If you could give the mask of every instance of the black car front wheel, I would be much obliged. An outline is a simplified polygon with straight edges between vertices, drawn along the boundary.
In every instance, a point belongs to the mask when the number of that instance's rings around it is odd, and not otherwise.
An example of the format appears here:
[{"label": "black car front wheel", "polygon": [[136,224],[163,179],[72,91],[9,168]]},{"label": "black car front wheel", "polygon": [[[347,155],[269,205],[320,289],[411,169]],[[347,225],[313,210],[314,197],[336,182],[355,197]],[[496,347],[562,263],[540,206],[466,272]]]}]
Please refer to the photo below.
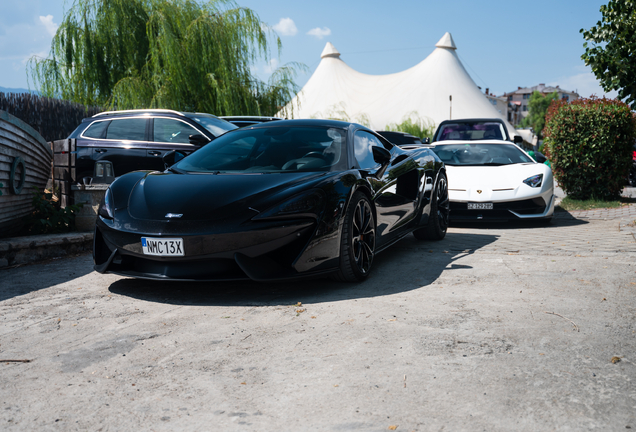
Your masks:
[{"label": "black car front wheel", "polygon": [[448,183],[445,173],[440,173],[431,202],[430,214],[427,225],[414,231],[413,234],[418,240],[442,240],[445,236],[449,225],[450,203],[448,189]]},{"label": "black car front wheel", "polygon": [[367,278],[371,270],[375,252],[376,229],[374,215],[369,199],[362,192],[355,192],[346,212],[341,239],[340,264],[340,269],[334,276],[337,280],[349,282],[362,281]]}]

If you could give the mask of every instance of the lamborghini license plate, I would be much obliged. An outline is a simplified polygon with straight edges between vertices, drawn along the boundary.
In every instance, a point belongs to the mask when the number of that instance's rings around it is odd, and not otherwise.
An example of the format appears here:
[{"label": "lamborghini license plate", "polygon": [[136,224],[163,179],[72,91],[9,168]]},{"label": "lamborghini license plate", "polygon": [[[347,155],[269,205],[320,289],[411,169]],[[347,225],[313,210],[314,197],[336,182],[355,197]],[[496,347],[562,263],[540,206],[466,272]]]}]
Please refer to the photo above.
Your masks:
[{"label": "lamborghini license plate", "polygon": [[466,205],[468,205],[467,209],[470,210],[492,210],[493,208],[493,203],[469,203]]},{"label": "lamborghini license plate", "polygon": [[183,238],[158,238],[142,237],[141,240],[143,252],[145,255],[164,256],[184,256]]}]

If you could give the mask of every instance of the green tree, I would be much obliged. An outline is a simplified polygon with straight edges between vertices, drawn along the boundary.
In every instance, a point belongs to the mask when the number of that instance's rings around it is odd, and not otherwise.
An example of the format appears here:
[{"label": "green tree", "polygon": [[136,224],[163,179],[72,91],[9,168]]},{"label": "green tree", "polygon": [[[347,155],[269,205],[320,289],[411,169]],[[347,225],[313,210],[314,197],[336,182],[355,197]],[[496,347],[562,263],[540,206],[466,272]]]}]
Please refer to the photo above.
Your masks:
[{"label": "green tree", "polygon": [[289,64],[277,69],[267,84],[255,78],[250,67],[259,59],[269,60],[270,45],[269,38],[273,38],[280,53],[281,43],[273,31],[268,30],[253,10],[239,7],[231,0],[211,0],[203,4],[193,0],[75,0],[53,39],[49,59],[31,58],[30,75],[45,96],[53,96],[90,106],[97,105],[112,109],[159,108],[206,112],[222,115],[232,114],[273,115],[295,95],[297,88],[293,79],[300,64]]},{"label": "green tree", "polygon": [[531,96],[528,103],[528,116],[521,121],[521,127],[532,127],[539,139],[543,139],[543,131],[545,124],[545,119],[548,108],[553,100],[558,100],[558,93],[554,92],[544,96],[540,91],[534,91]]},{"label": "green tree", "polygon": [[[586,41],[583,46],[586,51],[581,57],[592,70],[605,91],[617,90],[620,99],[631,105],[631,109],[636,109],[636,63],[633,56],[636,51],[636,0],[610,0],[607,5],[601,6],[602,20],[589,30],[581,29],[580,31]],[[587,41],[592,42],[590,46]]]}]

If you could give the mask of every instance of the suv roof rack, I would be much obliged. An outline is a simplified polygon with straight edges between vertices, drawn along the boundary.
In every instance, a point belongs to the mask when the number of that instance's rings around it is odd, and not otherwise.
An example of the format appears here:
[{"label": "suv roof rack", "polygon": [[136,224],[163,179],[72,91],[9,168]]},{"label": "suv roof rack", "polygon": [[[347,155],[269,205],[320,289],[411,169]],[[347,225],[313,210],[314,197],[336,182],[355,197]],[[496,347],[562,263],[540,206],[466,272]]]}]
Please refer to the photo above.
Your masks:
[{"label": "suv roof rack", "polygon": [[147,113],[160,112],[178,114],[176,115],[185,116],[182,112],[166,109],[135,109],[131,110],[127,110],[107,111],[96,114],[92,117],[96,117],[110,115],[115,115],[123,113]]}]

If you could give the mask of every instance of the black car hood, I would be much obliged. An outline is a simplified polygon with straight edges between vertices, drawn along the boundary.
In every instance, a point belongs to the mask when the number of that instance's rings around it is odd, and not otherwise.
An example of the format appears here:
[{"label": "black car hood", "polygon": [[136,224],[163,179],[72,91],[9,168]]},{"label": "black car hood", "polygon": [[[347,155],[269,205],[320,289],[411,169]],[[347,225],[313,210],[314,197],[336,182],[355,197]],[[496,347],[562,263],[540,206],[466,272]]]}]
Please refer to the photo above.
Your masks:
[{"label": "black car hood", "polygon": [[148,174],[135,185],[129,195],[128,210],[132,218],[147,220],[167,220],[166,214],[180,215],[179,221],[198,220],[217,220],[235,218],[242,214],[235,222],[245,221],[245,216],[252,217],[265,210],[287,196],[308,187],[312,187],[324,173],[241,174],[178,174],[166,172],[153,172]]}]

